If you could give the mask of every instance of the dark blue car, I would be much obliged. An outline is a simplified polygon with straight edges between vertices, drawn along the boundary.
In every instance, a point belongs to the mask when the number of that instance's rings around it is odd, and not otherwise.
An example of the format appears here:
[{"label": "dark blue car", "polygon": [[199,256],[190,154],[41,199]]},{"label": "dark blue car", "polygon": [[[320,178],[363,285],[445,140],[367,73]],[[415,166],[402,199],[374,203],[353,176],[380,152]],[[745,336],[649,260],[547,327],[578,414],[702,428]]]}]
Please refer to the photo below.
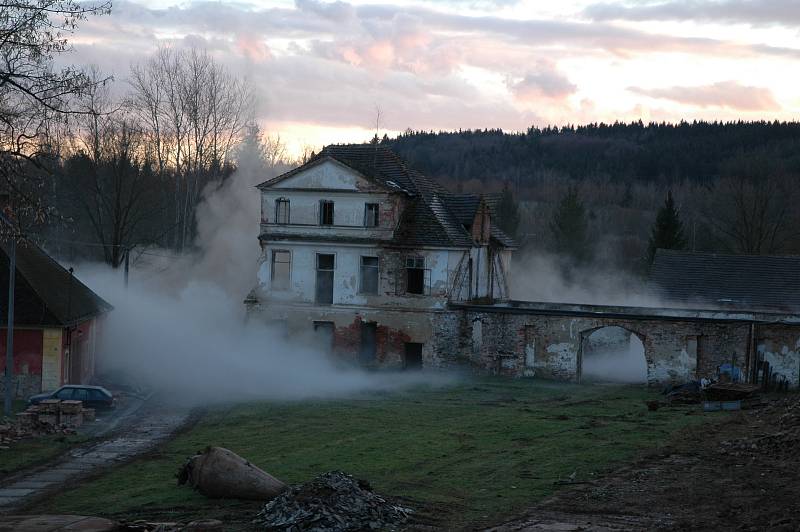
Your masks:
[{"label": "dark blue car", "polygon": [[114,397],[108,390],[100,386],[78,385],[65,385],[53,392],[44,393],[35,395],[29,398],[29,404],[35,405],[46,399],[73,400],[81,400],[86,408],[103,409],[114,408],[116,404]]}]

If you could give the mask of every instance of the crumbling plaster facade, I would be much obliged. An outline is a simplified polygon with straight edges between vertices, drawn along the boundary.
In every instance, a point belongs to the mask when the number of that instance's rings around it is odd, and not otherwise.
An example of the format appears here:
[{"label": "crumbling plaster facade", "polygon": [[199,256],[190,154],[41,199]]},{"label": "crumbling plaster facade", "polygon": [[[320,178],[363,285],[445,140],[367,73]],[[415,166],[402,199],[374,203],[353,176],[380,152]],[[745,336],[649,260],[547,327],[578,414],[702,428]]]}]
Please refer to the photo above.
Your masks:
[{"label": "crumbling plaster facade", "polygon": [[[795,388],[800,384],[800,317],[736,312],[573,305],[508,301],[507,282],[512,248],[492,245],[491,212],[485,202],[479,202],[470,224],[446,227],[446,231],[464,230],[468,245],[409,245],[397,236],[402,224],[409,224],[407,214],[424,194],[410,192],[395,180],[374,180],[334,158],[319,157],[296,170],[260,186],[262,209],[260,240],[262,252],[256,287],[247,300],[249,318],[275,323],[292,338],[307,337],[325,351],[366,367],[407,368],[410,345],[423,367],[455,369],[515,377],[535,377],[580,382],[583,355],[590,333],[604,327],[619,326],[642,340],[649,384],[658,385],[714,376],[719,365],[732,362],[748,375],[758,355]],[[332,257],[330,300],[320,304],[319,255]],[[409,291],[408,259],[416,259],[424,270],[424,289],[417,294]],[[369,291],[364,289],[361,270],[365,256],[377,260],[377,280]],[[435,193],[423,198],[435,218],[447,214],[446,200]],[[274,252],[279,251],[288,263],[288,277],[276,284]],[[323,224],[321,211],[325,202],[334,202],[332,216]],[[378,205],[377,220],[367,224],[367,204]]]},{"label": "crumbling plaster facade", "polygon": [[[467,365],[481,372],[514,376],[531,376],[576,382],[580,382],[582,357],[589,335],[600,328],[616,326],[635,334],[642,342],[648,370],[648,384],[659,385],[715,376],[718,366],[732,362],[748,376],[756,353],[761,352],[777,373],[786,378],[792,388],[800,385],[800,324],[791,316],[774,316],[717,312],[593,306],[584,305],[528,304],[522,302],[514,306],[453,305],[460,311],[458,326],[453,328],[448,324],[438,329],[438,334],[449,337],[441,342],[445,345],[460,345],[459,352],[445,359],[447,363],[460,366]],[[787,321],[779,324],[768,323],[776,318]]]}]

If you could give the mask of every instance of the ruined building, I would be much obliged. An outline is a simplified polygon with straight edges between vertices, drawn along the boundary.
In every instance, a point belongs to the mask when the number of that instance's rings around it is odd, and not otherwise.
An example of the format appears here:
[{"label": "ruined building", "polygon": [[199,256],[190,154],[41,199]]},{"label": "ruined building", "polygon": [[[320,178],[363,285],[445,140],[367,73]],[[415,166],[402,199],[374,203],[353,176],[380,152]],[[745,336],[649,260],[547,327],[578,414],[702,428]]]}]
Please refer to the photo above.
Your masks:
[{"label": "ruined building", "polygon": [[[622,338],[627,345],[638,345],[642,382],[661,384],[712,376],[725,364],[736,366],[747,381],[762,377],[765,370],[796,388],[800,382],[800,310],[782,305],[756,305],[736,291],[739,304],[721,305],[702,299],[667,304],[664,308],[546,303],[514,301],[509,293],[508,282],[514,242],[493,223],[495,203],[491,197],[450,193],[432,180],[414,170],[387,148],[375,144],[328,146],[308,162],[259,186],[262,207],[260,241],[262,252],[257,285],[246,300],[250,319],[266,320],[294,337],[308,334],[326,350],[366,366],[460,368],[482,373],[581,381],[594,351],[607,352],[609,338]],[[664,282],[676,284],[672,296],[692,280],[688,271]],[[752,265],[756,276],[777,278],[770,286],[781,284],[773,270]],[[760,301],[786,299],[778,292],[761,295]],[[668,257],[660,253],[656,263],[657,271]],[[699,286],[713,282],[694,279]]]},{"label": "ruined building", "polygon": [[426,176],[407,167],[403,161],[387,148],[375,144],[330,146],[298,168],[260,184],[262,210],[260,242],[263,250],[257,288],[246,301],[252,312],[266,308],[269,320],[280,320],[292,335],[315,331],[321,343],[344,356],[357,356],[360,364],[401,367],[442,364],[439,352],[433,345],[437,324],[451,314],[447,304],[459,301],[497,302],[508,299],[507,275],[514,242],[492,223],[492,208],[485,197],[450,193]]}]

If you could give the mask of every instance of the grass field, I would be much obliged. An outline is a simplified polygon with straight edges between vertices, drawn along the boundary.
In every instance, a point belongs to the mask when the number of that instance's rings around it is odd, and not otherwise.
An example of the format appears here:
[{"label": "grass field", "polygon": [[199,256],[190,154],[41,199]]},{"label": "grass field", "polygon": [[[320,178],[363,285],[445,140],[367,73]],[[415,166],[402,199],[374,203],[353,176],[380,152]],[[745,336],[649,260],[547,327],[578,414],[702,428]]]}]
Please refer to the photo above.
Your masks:
[{"label": "grass field", "polygon": [[10,445],[8,449],[0,449],[0,479],[16,471],[46,462],[55,458],[72,447],[85,442],[87,438],[81,435],[64,435],[56,434],[17,442]]},{"label": "grass field", "polygon": [[687,415],[687,409],[665,409],[649,413],[643,401],[656,393],[639,387],[559,385],[536,381],[480,379],[441,389],[424,388],[403,392],[367,395],[341,400],[245,404],[210,409],[198,423],[153,454],[51,498],[39,511],[101,515],[120,518],[180,519],[213,517],[246,523],[260,506],[252,503],[211,502],[187,488],[176,486],[175,472],[188,456],[208,445],[225,446],[288,483],[304,482],[323,472],[337,468],[369,481],[380,494],[398,498],[446,528],[472,527],[490,524],[518,512],[557,489],[557,483],[575,473],[575,480],[586,479],[666,442],[679,428],[708,419],[700,415]]}]

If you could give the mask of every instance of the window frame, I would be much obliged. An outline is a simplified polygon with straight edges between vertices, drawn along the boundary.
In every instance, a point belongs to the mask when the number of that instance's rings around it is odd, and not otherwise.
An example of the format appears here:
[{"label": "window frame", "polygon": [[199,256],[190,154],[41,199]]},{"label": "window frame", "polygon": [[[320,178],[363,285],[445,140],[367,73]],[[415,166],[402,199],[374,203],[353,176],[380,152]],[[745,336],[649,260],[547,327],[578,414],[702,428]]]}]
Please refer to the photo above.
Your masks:
[{"label": "window frame", "polygon": [[[291,250],[287,249],[271,249],[270,276],[270,288],[275,291],[288,291],[291,289],[292,271],[292,263],[293,259]],[[276,286],[275,279],[276,279],[275,275],[276,253],[287,253],[289,260],[286,262],[282,262],[279,264],[288,264],[288,269],[286,282],[286,286]]]},{"label": "window frame", "polygon": [[[372,295],[376,295],[380,293],[380,260],[379,256],[365,255],[360,256],[359,285],[359,294]],[[364,276],[365,268],[375,269],[375,291],[366,291],[364,285]],[[365,266],[364,259],[375,259],[375,266]]]},{"label": "window frame", "polygon": [[[376,228],[380,226],[380,203],[376,202],[368,202],[364,204],[364,216],[363,223],[364,227],[369,228]],[[372,220],[370,220],[369,212],[371,207],[374,207],[374,215],[372,216]]]},{"label": "window frame", "polygon": [[[291,206],[289,198],[283,197],[275,199],[275,212],[274,223],[277,225],[289,225],[291,217],[290,210]],[[280,208],[281,204],[285,204],[285,221],[281,221],[281,215]]]},{"label": "window frame", "polygon": [[[430,295],[429,278],[429,270],[425,268],[426,258],[424,255],[413,255],[405,257],[405,266],[404,270],[405,276],[405,293],[411,295]],[[412,269],[421,271],[422,281],[421,291],[419,292],[409,290],[409,276]]]},{"label": "window frame", "polygon": [[[336,269],[337,257],[337,253],[327,253],[315,252],[315,276],[314,299],[316,305],[330,305],[334,304],[335,286],[336,277],[335,273]],[[322,301],[319,296],[320,292],[319,282],[320,278],[320,272],[330,272],[330,281],[331,285],[330,290],[330,302]],[[333,262],[331,268],[320,268],[320,263],[319,258],[322,256],[333,256]]]},{"label": "window frame", "polygon": [[[335,204],[333,200],[321,199],[323,200],[319,200],[319,214],[318,221],[320,226],[335,226]],[[325,223],[325,210],[328,205],[330,206],[330,223]]]}]

